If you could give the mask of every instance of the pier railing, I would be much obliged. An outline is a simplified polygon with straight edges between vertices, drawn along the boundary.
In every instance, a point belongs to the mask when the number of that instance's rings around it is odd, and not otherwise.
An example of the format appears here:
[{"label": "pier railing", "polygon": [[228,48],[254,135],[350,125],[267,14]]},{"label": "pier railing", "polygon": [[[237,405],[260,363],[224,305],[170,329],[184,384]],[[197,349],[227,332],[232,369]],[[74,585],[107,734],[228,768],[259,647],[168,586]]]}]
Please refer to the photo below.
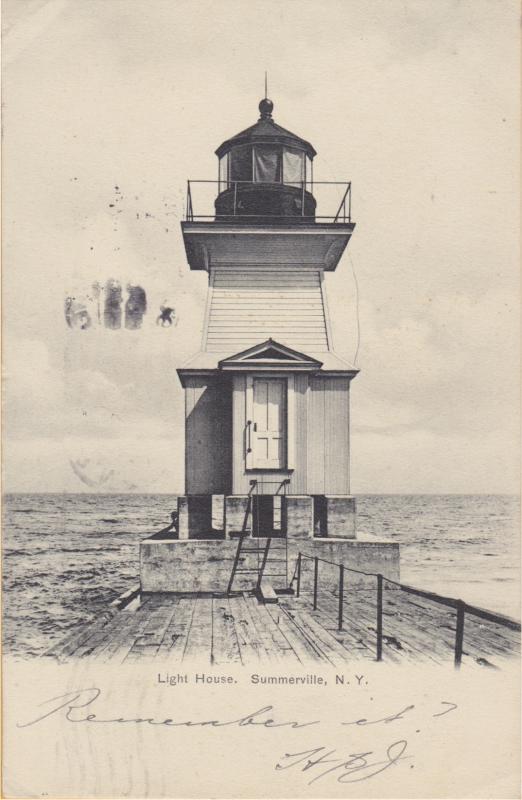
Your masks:
[{"label": "pier railing", "polygon": [[337,619],[339,632],[343,630],[345,603],[345,573],[349,572],[375,579],[376,603],[376,661],[382,661],[383,655],[383,590],[385,583],[401,591],[455,610],[456,614],[454,649],[454,664],[457,669],[461,666],[464,644],[465,618],[467,614],[517,632],[521,632],[521,623],[506,616],[473,606],[462,600],[419,589],[390,579],[379,573],[366,572],[299,551],[293,579],[296,583],[296,598],[301,595],[302,566],[304,559],[313,562],[313,582],[312,609],[317,611],[319,600],[319,564],[324,563],[338,569],[338,610]]}]

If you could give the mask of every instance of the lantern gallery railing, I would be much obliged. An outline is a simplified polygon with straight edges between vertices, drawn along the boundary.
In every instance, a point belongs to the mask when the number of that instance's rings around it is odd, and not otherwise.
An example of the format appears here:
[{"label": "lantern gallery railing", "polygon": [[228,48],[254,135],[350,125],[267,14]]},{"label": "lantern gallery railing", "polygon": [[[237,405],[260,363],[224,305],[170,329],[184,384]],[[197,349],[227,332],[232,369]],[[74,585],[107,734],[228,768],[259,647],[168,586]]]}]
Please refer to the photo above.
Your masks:
[{"label": "lantern gallery railing", "polygon": [[351,182],[301,181],[272,183],[259,181],[187,180],[187,192],[185,220],[189,222],[197,221],[247,219],[271,218],[278,220],[301,218],[302,222],[315,221],[320,223],[341,224],[351,223]]},{"label": "lantern gallery railing", "polygon": [[387,578],[381,574],[367,572],[347,567],[341,564],[299,552],[292,582],[296,581],[296,598],[302,593],[302,572],[304,559],[313,562],[313,583],[312,608],[315,612],[319,606],[320,574],[319,563],[326,564],[338,570],[337,588],[338,600],[337,625],[339,631],[343,630],[344,615],[346,600],[345,571],[375,579],[376,600],[375,605],[376,654],[376,660],[381,662],[383,654],[383,587],[388,585],[403,592],[455,610],[454,666],[460,668],[463,654],[465,615],[469,615],[516,632],[521,632],[521,624],[509,617],[470,605],[461,600],[418,589]]}]

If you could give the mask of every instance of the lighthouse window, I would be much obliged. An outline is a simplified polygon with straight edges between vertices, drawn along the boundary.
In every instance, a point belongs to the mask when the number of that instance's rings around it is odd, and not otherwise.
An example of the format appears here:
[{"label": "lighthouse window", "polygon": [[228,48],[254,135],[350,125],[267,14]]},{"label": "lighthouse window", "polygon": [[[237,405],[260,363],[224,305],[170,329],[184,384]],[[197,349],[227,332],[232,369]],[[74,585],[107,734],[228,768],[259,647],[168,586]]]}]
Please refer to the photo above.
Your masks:
[{"label": "lighthouse window", "polygon": [[254,181],[259,182],[267,182],[274,183],[281,182],[281,167],[280,150],[267,145],[257,145],[254,149]]},{"label": "lighthouse window", "polygon": [[230,181],[252,181],[252,151],[250,146],[240,146],[232,149],[229,154],[230,164]]},{"label": "lighthouse window", "polygon": [[287,148],[283,149],[283,182],[288,185],[300,187],[304,178],[304,164],[303,153],[298,150]]},{"label": "lighthouse window", "polygon": [[305,162],[305,180],[307,185],[306,187],[308,191],[313,192],[313,162],[307,154]]},{"label": "lighthouse window", "polygon": [[228,186],[228,152],[219,161],[219,192],[224,191]]}]

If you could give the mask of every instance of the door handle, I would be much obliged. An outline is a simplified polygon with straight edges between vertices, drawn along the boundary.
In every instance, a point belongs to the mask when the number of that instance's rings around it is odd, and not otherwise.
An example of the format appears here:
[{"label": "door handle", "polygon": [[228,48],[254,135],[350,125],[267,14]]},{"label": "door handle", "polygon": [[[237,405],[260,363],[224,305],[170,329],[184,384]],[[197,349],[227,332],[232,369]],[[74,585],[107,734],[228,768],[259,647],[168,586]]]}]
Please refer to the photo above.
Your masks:
[{"label": "door handle", "polygon": [[247,454],[251,452],[252,452],[251,443],[251,427],[252,423],[251,420],[247,420],[246,427],[247,425],[247,447],[246,452]]}]

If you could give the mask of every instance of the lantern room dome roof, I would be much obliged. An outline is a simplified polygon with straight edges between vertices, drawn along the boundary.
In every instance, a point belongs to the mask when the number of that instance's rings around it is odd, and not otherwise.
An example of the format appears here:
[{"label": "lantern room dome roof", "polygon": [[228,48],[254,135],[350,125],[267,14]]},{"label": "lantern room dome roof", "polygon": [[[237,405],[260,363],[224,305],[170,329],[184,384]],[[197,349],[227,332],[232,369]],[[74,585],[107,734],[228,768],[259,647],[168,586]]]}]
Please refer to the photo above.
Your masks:
[{"label": "lantern room dome roof", "polygon": [[310,143],[293,133],[276,124],[272,118],[273,102],[267,98],[263,98],[259,104],[260,118],[255,124],[222,143],[215,152],[219,159],[236,146],[252,144],[278,144],[303,150],[312,159],[316,155],[316,151]]}]

